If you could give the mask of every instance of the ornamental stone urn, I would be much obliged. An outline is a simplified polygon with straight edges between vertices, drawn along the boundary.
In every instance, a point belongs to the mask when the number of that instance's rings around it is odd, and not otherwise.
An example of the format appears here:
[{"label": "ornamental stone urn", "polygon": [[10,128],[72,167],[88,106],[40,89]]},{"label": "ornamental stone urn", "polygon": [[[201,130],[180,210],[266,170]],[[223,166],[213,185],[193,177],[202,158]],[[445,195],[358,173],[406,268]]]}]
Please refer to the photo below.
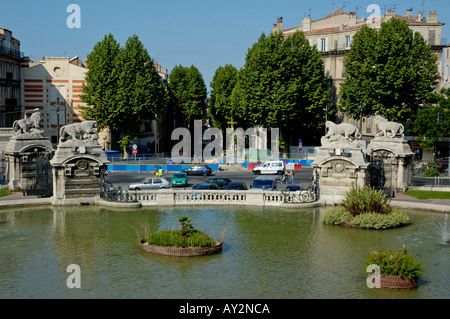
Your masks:
[{"label": "ornamental stone urn", "polygon": [[51,163],[53,167],[53,186],[54,190],[53,205],[70,205],[93,204],[100,199],[101,185],[102,174],[107,171],[108,160],[98,141],[98,135],[96,132],[97,122],[93,121],[85,121],[68,125],[61,127],[59,144]]}]

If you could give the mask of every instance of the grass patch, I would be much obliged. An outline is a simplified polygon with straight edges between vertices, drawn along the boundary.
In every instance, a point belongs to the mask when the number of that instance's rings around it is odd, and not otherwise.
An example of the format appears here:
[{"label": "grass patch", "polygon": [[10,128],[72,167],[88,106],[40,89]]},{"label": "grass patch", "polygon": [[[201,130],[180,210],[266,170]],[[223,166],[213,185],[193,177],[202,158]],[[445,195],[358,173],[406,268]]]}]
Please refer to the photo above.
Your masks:
[{"label": "grass patch", "polygon": [[[169,247],[169,246],[186,248],[187,247],[212,247],[217,246],[218,242],[205,233],[194,228],[190,220],[185,216],[183,216],[178,219],[181,224],[181,229],[177,230],[164,230],[157,232],[152,232],[148,227],[143,225],[143,237],[136,229],[136,232],[140,238],[145,240],[148,244],[165,247]],[[219,242],[222,241],[226,231],[223,231]]]},{"label": "grass patch", "polygon": [[7,196],[13,194],[13,191],[11,190],[5,189],[1,189],[0,192],[0,197]]},{"label": "grass patch", "polygon": [[436,191],[427,191],[413,190],[409,190],[404,194],[420,199],[450,199],[450,192]]}]

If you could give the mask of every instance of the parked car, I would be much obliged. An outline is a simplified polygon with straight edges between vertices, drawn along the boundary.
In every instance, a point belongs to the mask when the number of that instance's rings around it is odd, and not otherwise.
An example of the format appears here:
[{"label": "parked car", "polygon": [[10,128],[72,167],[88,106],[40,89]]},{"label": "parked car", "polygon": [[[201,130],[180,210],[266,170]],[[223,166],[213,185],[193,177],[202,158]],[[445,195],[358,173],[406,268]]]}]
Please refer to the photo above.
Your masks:
[{"label": "parked car", "polygon": [[225,189],[228,190],[248,190],[248,189],[247,185],[243,182],[230,182]]},{"label": "parked car", "polygon": [[185,187],[188,185],[188,178],[187,173],[183,172],[177,172],[179,173],[174,173],[174,174],[171,178],[171,183],[172,187],[176,186],[180,186]]},{"label": "parked car", "polygon": [[251,187],[252,189],[263,190],[267,190],[272,191],[277,189],[277,177],[262,176],[254,179]]},{"label": "parked car", "polygon": [[228,184],[232,182],[229,178],[213,177],[211,177],[207,179],[202,183],[210,183],[215,184],[220,187],[218,188],[224,189],[226,188]]},{"label": "parked car", "polygon": [[289,185],[284,189],[287,191],[293,192],[297,191],[301,191],[302,189],[303,188],[299,185]]},{"label": "parked car", "polygon": [[129,190],[154,189],[161,189],[170,188],[170,184],[168,180],[164,178],[160,177],[150,177],[152,178],[147,178],[138,183],[132,184],[129,185]]},{"label": "parked car", "polygon": [[192,189],[199,190],[217,190],[221,189],[215,184],[207,183],[202,183],[193,187]]},{"label": "parked car", "polygon": [[186,175],[202,175],[204,176],[211,175],[212,171],[212,169],[207,165],[195,165],[190,167],[182,169],[181,172],[184,172],[188,174]]},{"label": "parked car", "polygon": [[257,175],[262,174],[278,174],[280,175],[284,173],[284,162],[282,161],[268,161],[259,166],[255,166],[252,171],[253,171],[253,173]]}]

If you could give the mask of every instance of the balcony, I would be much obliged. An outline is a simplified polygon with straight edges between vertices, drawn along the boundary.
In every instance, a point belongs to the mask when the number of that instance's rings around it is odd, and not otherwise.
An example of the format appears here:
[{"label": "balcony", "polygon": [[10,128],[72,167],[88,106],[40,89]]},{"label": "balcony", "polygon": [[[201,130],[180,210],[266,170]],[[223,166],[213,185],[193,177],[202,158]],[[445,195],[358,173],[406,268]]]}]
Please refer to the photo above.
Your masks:
[{"label": "balcony", "polygon": [[24,57],[24,53],[20,51],[11,49],[12,48],[7,48],[3,46],[0,46],[0,54],[12,56],[18,58],[22,58]]}]

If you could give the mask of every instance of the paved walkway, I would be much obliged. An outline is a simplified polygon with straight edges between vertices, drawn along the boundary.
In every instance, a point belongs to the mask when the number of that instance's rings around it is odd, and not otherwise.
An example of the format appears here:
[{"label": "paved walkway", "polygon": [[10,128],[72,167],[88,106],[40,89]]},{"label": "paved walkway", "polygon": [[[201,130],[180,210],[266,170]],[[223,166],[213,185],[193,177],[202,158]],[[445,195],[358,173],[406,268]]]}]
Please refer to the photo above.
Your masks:
[{"label": "paved walkway", "polygon": [[445,212],[447,213],[450,212],[450,200],[444,199],[418,199],[414,197],[403,194],[398,194],[392,199],[391,204],[394,206],[405,208],[425,210],[429,210]]}]

